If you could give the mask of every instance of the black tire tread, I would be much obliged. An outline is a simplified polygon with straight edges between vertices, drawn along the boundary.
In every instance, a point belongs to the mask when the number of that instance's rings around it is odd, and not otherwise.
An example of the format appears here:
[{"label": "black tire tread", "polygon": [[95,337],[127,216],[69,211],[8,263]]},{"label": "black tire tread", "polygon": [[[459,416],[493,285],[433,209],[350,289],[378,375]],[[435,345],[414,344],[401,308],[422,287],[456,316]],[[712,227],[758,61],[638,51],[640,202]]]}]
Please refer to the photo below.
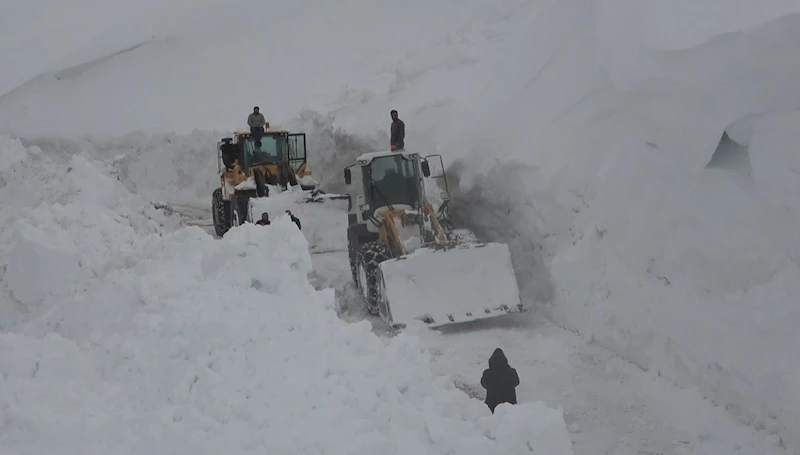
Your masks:
[{"label": "black tire tread", "polygon": [[370,314],[376,315],[379,313],[380,297],[378,290],[378,265],[388,259],[392,257],[388,245],[378,242],[371,242],[363,244],[359,251],[357,259],[357,264],[363,264],[365,272],[367,283],[361,283],[362,286],[366,286],[367,292],[367,309]]},{"label": "black tire tread", "polygon": [[222,199],[222,188],[216,188],[212,195],[212,216],[216,235],[222,237],[231,228],[231,221],[229,217],[229,202]]}]

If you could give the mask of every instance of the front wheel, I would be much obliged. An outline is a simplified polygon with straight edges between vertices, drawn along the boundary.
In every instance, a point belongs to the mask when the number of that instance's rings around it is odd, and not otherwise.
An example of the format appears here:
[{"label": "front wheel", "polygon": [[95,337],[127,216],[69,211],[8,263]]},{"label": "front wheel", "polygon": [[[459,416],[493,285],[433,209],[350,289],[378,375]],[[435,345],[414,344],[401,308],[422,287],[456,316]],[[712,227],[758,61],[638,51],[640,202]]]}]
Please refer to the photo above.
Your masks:
[{"label": "front wheel", "polygon": [[256,184],[256,191],[257,197],[269,197],[269,189],[267,185],[267,177],[262,173],[260,169],[255,169],[253,173],[254,180]]},{"label": "front wheel", "polygon": [[367,311],[373,315],[378,315],[380,311],[383,293],[381,288],[379,264],[391,258],[391,254],[387,245],[377,242],[371,242],[363,245],[360,250],[356,261],[357,281],[356,279],[357,286],[361,291],[366,301]]},{"label": "front wheel", "polygon": [[212,197],[212,214],[215,231],[218,237],[223,237],[226,232],[231,228],[231,220],[229,216],[230,208],[230,202],[223,199],[221,187],[214,190]]}]

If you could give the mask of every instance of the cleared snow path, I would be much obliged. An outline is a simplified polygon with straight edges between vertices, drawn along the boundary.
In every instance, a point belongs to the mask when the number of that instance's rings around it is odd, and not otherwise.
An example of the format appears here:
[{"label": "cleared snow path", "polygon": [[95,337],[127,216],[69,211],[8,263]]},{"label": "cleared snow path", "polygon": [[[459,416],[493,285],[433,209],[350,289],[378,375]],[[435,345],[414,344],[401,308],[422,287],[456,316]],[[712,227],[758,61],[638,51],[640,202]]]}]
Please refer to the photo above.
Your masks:
[{"label": "cleared snow path", "polygon": [[[551,406],[563,408],[575,455],[613,454],[618,455],[723,455],[734,454],[785,455],[791,453],[781,447],[782,443],[777,436],[763,433],[738,423],[723,409],[706,400],[696,391],[677,388],[666,379],[655,377],[586,338],[561,328],[535,312],[445,328],[439,331],[424,330],[413,333],[423,339],[433,355],[433,363],[436,373],[451,376],[459,388],[481,400],[486,396],[480,384],[480,376],[494,347],[501,347],[521,376],[521,384],[517,391],[519,402],[543,400]],[[344,320],[352,322],[367,320],[373,324],[373,332],[384,338],[390,338],[400,332],[388,328],[378,319],[367,314],[359,293],[352,285],[346,252],[312,254],[311,283],[318,289],[332,287],[336,290],[337,309]],[[316,222],[326,222],[319,214],[331,211],[286,205],[280,198],[273,198],[273,208],[291,208],[294,213],[310,214]],[[339,233],[331,232],[325,242],[335,244]],[[304,224],[315,236],[321,230]]]},{"label": "cleared snow path", "polygon": [[[425,330],[413,332],[424,340],[433,354],[434,367],[438,374],[451,374],[459,388],[482,400],[486,395],[480,384],[480,376],[494,347],[503,348],[511,363],[518,370],[522,382],[517,391],[519,401],[544,401],[552,406],[563,407],[575,455],[613,454],[618,455],[667,455],[787,454],[777,436],[761,433],[738,423],[723,409],[715,406],[694,391],[676,388],[664,379],[653,376],[589,340],[557,326],[535,313],[518,315],[445,328],[439,331]],[[347,321],[370,320],[377,335],[388,338],[398,333],[366,313],[359,292],[352,286],[346,251],[312,255],[312,284],[319,288],[334,287],[340,316]]]},{"label": "cleared snow path", "polygon": [[348,324],[336,316],[332,289],[315,290],[308,281],[312,265],[307,241],[288,219],[277,219],[269,228],[247,225],[231,230],[218,241],[196,226],[183,227],[178,216],[159,210],[140,196],[127,192],[110,165],[74,153],[64,163],[37,147],[24,147],[20,141],[0,137],[0,197],[5,209],[0,214],[0,438],[1,454],[64,453],[112,453],[363,454],[521,454],[531,452],[562,455],[573,453],[561,411],[538,403],[502,407],[493,416],[483,405],[455,388],[450,378],[434,375],[429,354],[418,337],[404,336],[385,341],[372,334],[368,323]]}]

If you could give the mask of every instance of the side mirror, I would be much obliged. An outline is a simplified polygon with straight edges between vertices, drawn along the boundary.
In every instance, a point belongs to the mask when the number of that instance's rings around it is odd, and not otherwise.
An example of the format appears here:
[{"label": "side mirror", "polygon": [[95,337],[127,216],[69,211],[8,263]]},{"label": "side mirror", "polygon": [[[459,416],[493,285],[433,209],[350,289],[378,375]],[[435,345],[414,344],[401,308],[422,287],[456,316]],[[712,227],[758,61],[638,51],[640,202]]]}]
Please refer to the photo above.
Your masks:
[{"label": "side mirror", "polygon": [[430,169],[429,164],[427,160],[421,162],[421,166],[423,174],[426,178],[430,177]]},{"label": "side mirror", "polygon": [[344,176],[346,185],[350,185],[352,180],[351,172],[349,168],[348,168],[344,170]]}]

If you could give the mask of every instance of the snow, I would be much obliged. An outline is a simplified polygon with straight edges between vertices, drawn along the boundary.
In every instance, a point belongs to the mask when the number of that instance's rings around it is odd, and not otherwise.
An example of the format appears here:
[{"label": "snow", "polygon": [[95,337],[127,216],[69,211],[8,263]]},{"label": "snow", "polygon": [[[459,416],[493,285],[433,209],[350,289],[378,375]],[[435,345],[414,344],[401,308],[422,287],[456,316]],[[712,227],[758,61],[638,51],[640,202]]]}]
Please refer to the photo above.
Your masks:
[{"label": "snow", "polygon": [[234,187],[235,190],[255,190],[257,187],[255,181],[253,177],[249,177]]},{"label": "snow", "polygon": [[292,214],[300,220],[303,234],[309,245],[309,252],[318,253],[338,251],[347,251],[347,211],[348,201],[343,199],[330,199],[326,200],[325,195],[319,195],[320,202],[304,202],[310,195],[296,187],[291,191],[276,192],[272,186],[269,197],[251,199],[253,220],[260,219],[262,213],[267,212],[272,220],[290,217],[285,212],[289,209]]},{"label": "snow", "polygon": [[461,322],[503,314],[507,311],[504,306],[514,312],[521,301],[508,248],[505,244],[491,243],[476,247],[472,245],[444,250],[419,249],[402,258],[389,260],[379,264],[384,278],[386,295],[393,324],[408,324],[419,318],[427,316],[433,320],[432,326],[446,324],[450,321]]},{"label": "snow", "polygon": [[[697,391],[742,423],[762,429],[796,451],[800,445],[800,371],[796,370],[798,269],[798,165],[797,144],[800,65],[794,45],[799,37],[800,6],[787,0],[743,1],[521,0],[449,2],[354,1],[324,4],[308,0],[264,7],[262,2],[201,2],[187,10],[181,2],[104,2],[105,8],[85,0],[44,17],[22,1],[3,6],[0,29],[16,38],[0,46],[0,61],[11,63],[0,84],[0,134],[26,137],[27,149],[10,138],[0,138],[3,258],[8,264],[13,220],[45,199],[57,205],[79,187],[55,185],[73,153],[93,160],[134,194],[113,207],[114,193],[99,192],[93,195],[105,221],[123,209],[130,228],[107,242],[125,242],[133,252],[135,233],[159,233],[175,221],[145,202],[166,202],[207,208],[216,177],[214,144],[224,134],[207,131],[240,128],[256,103],[271,123],[291,125],[309,133],[309,159],[323,190],[341,191],[341,169],[363,153],[386,149],[390,109],[397,109],[406,124],[408,149],[444,155],[453,200],[452,213],[486,239],[509,243],[525,303],[536,303],[541,313],[666,381]],[[716,440],[757,437],[720,423]],[[87,223],[72,232],[79,239],[106,232]],[[697,445],[694,453],[731,453],[734,447]],[[44,254],[17,234],[20,253]],[[701,415],[688,399],[680,400],[683,416]],[[54,241],[60,258],[75,254]],[[232,71],[247,54],[248,71]],[[45,221],[48,207],[31,214]],[[252,59],[253,49],[263,49],[263,59]],[[768,453],[754,441],[751,453]],[[668,397],[677,397],[676,391],[656,389]],[[491,334],[474,337],[490,345]],[[141,43],[136,49],[98,60]],[[581,435],[594,434],[584,424]]]},{"label": "snow", "polygon": [[404,335],[385,343],[370,331],[370,322],[348,324],[336,316],[333,289],[315,290],[308,281],[312,263],[307,241],[287,217],[277,218],[268,228],[250,224],[235,228],[219,241],[200,228],[148,224],[168,217],[132,193],[81,154],[71,156],[68,169],[37,149],[24,149],[20,141],[5,141],[26,154],[26,160],[2,172],[4,181],[34,167],[49,168],[53,177],[43,184],[37,178],[17,182],[26,189],[44,186],[46,195],[33,210],[23,210],[1,260],[5,268],[0,375],[0,407],[4,430],[0,446],[2,453],[81,453],[113,450],[117,453],[221,453],[303,452],[308,453],[530,453],[572,454],[571,445],[561,411],[538,403],[507,406],[493,416],[485,405],[456,389],[447,376],[433,375],[430,356],[418,336]]}]

